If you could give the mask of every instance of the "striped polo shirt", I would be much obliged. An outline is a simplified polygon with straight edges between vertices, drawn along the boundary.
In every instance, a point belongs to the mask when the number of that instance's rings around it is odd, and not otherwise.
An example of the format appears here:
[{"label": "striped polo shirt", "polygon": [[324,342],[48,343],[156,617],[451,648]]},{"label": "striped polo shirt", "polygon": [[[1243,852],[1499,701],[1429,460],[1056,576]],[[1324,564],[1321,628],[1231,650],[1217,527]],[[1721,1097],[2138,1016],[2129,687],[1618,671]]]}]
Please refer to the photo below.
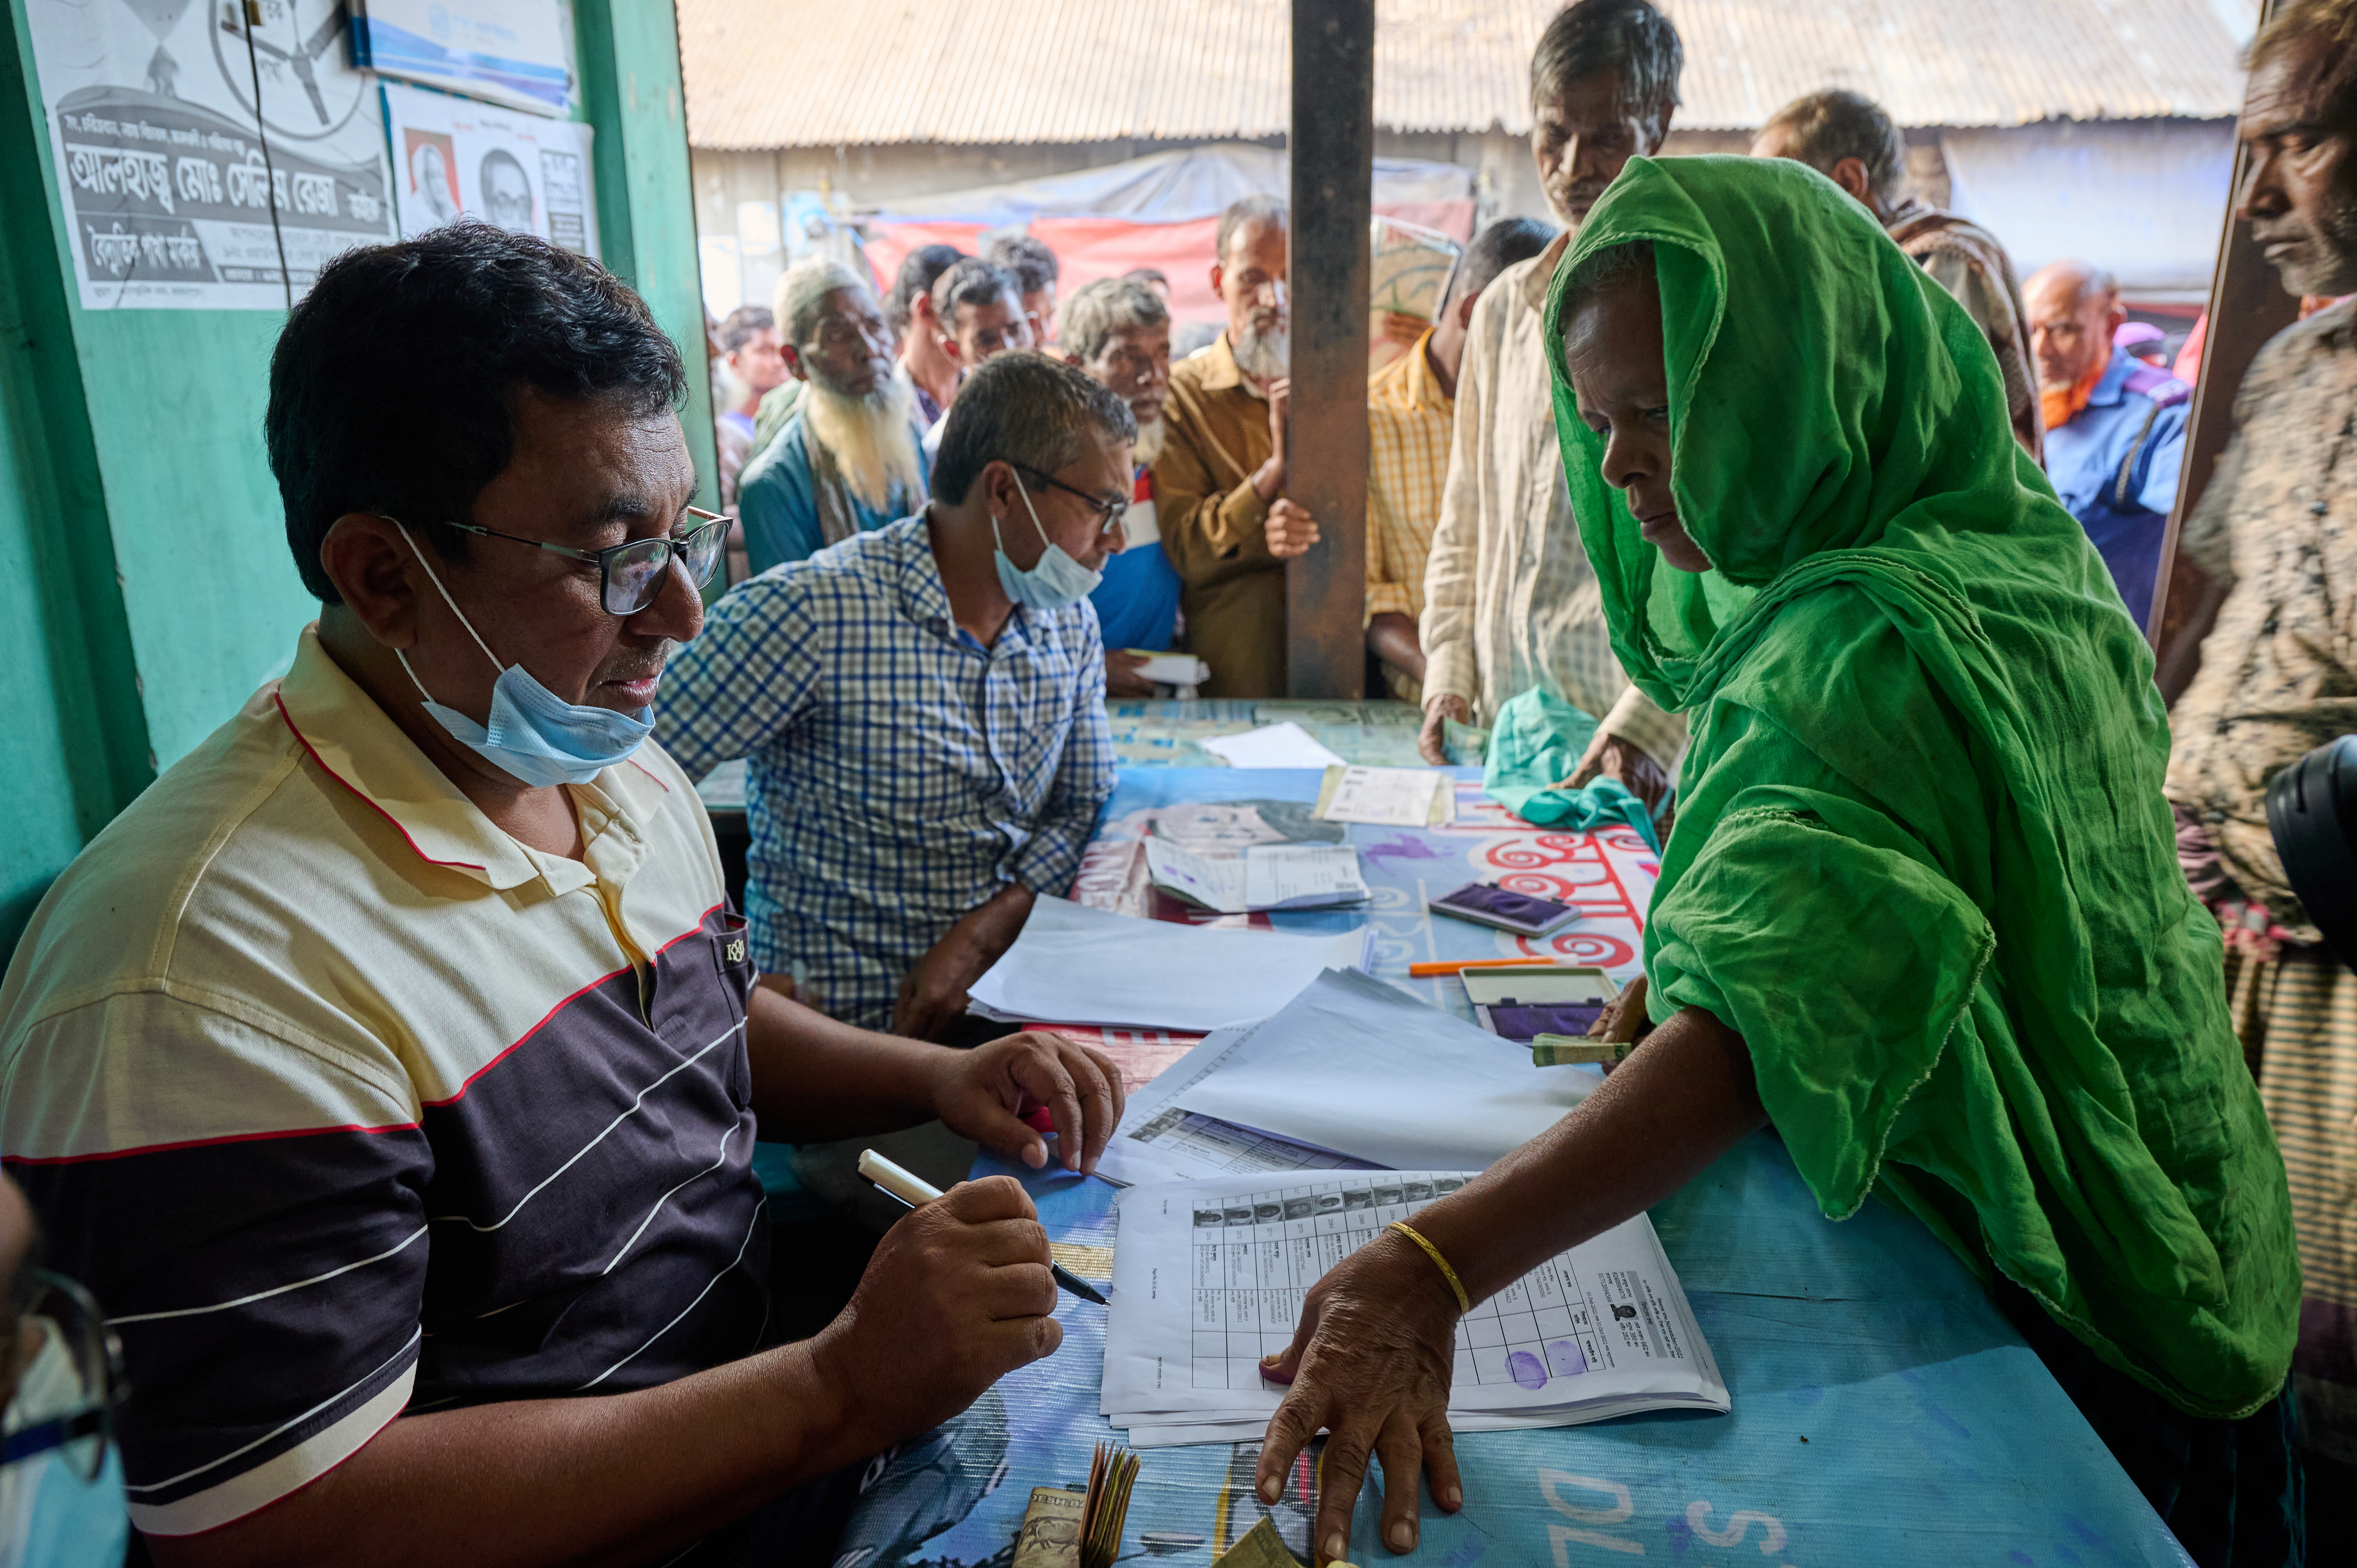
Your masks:
[{"label": "striped polo shirt", "polygon": [[535,852],[492,825],[329,658],[310,630],[292,666],[95,838],[42,901],[0,988],[0,1155],[38,1210],[57,1266],[91,1287],[123,1339],[131,1393],[119,1425],[134,1523],[154,1535],[204,1531],[262,1508],[335,1466],[404,1410],[643,1389],[749,1352],[767,1326],[767,1230],[755,1178],[745,1004],[751,978],[742,922],[726,908],[716,847],[691,783],[654,744],[571,792],[587,845],[581,861]]}]

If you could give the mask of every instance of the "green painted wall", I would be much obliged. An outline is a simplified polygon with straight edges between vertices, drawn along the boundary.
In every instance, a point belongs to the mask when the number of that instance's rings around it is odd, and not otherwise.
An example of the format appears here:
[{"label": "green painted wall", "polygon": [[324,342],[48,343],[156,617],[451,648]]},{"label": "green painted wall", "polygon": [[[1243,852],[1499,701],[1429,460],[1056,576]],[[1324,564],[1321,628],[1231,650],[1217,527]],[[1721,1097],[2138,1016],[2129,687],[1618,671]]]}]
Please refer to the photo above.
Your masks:
[{"label": "green painted wall", "polygon": [[[62,210],[21,0],[7,0],[9,33],[0,58],[0,668],[18,674],[9,735],[0,745],[0,956],[7,953],[48,881],[153,777],[198,744],[290,659],[296,632],[317,613],[294,568],[263,444],[267,360],[284,316],[274,311],[85,311],[74,296]],[[708,507],[716,504],[715,463],[675,24],[670,0],[576,0],[576,18],[582,117],[593,124],[604,260],[639,288],[691,364],[691,406],[683,412]]]}]

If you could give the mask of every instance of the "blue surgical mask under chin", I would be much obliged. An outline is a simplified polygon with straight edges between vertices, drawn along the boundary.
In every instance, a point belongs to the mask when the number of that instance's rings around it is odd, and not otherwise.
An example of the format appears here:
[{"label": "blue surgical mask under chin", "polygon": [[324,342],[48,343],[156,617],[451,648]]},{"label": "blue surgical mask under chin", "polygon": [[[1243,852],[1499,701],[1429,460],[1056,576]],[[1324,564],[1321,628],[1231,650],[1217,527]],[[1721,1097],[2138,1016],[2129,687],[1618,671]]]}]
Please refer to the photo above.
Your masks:
[{"label": "blue surgical mask under chin", "polygon": [[395,653],[420,693],[425,711],[453,737],[526,785],[586,784],[607,768],[627,760],[653,730],[650,708],[630,715],[604,707],[569,703],[550,691],[519,663],[502,667],[450,596],[412,539],[411,546],[446,602],[500,672],[494,689],[487,725],[433,700],[400,650]]},{"label": "blue surgical mask under chin", "polygon": [[1034,609],[1049,610],[1073,605],[1092,593],[1103,580],[1103,573],[1086,568],[1047,537],[1028,493],[1018,479],[1017,490],[1046,547],[1040,560],[1029,570],[1016,569],[1006,553],[999,537],[997,518],[992,517],[995,566],[1003,589],[1014,603]]}]

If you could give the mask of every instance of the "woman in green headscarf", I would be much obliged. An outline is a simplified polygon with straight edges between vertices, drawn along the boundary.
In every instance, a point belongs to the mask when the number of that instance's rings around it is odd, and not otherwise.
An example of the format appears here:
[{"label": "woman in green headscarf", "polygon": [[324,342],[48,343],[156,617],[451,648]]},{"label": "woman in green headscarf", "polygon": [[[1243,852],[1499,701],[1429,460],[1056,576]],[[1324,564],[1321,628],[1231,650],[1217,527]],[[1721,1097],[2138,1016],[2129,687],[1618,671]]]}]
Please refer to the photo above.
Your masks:
[{"label": "woman in green headscarf", "polygon": [[1687,714],[1693,736],[1645,939],[1652,1032],[1598,1092],[1556,1126],[1415,1219],[1422,1240],[1387,1234],[1321,1280],[1273,1378],[1294,1383],[1259,1460],[1265,1487],[1321,1425],[1330,1427],[1317,1541],[1338,1557],[1370,1452],[1385,1461],[1384,1544],[1412,1545],[1416,1474],[1426,1465],[1441,1508],[1461,1500],[1444,1418],[1458,1292],[1475,1300],[1666,1195],[1761,1122],[1772,1122],[1826,1216],[1846,1218],[1876,1190],[1915,1213],[1979,1273],[2200,1563],[2297,1562],[2298,1474],[2284,1390],[2299,1296],[2283,1167],[2224,1012],[2219,931],[2185,886],[2160,787],[2168,737],[2147,651],[2093,547],[2011,436],[1998,368],[1971,319],[1830,181],[1789,160],[1632,159],[1559,266],[1547,317],[1566,475],[1625,670],[1658,703]]}]

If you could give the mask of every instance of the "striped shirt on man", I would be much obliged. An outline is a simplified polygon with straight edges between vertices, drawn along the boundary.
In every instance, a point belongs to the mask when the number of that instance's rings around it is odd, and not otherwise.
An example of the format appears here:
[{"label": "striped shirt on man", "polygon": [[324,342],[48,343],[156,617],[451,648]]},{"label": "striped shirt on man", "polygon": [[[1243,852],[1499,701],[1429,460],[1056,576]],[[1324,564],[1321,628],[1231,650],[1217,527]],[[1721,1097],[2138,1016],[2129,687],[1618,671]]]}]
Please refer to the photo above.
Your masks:
[{"label": "striped shirt on man", "polygon": [[118,1422],[134,1524],[152,1535],[207,1531],[268,1506],[344,1461],[404,1411],[649,1388],[752,1351],[767,1326],[767,1224],[749,1165],[755,1133],[744,1012],[751,974],[743,924],[726,908],[716,847],[691,782],[654,744],[571,791],[585,846],[579,861],[533,850],[493,825],[305,631],[294,664],[94,839],[43,900],[0,987],[0,1150],[40,1216],[56,1266],[91,1287],[122,1338],[131,1394]]}]

